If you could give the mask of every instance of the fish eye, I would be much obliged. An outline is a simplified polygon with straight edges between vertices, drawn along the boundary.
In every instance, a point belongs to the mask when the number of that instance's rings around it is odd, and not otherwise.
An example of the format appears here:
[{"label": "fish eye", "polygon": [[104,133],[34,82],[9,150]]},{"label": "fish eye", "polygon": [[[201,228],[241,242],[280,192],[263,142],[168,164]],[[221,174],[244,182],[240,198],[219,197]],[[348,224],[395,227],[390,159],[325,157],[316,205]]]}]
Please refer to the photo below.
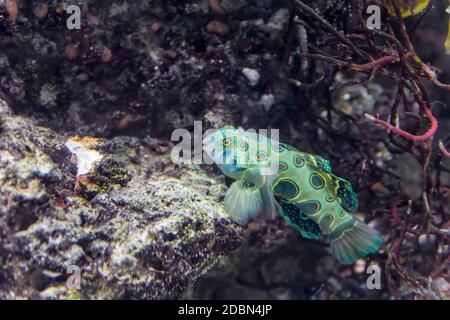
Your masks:
[{"label": "fish eye", "polygon": [[223,142],[223,144],[226,148],[227,147],[231,145],[231,141],[229,139],[225,139]]}]

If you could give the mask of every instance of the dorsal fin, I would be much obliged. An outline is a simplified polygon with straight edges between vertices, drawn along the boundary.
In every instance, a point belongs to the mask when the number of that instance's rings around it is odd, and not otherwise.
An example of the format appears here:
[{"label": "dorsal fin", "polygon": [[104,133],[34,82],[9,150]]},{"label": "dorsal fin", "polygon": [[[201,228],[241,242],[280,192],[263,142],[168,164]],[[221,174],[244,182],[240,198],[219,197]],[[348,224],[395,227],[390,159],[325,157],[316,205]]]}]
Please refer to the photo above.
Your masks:
[{"label": "dorsal fin", "polygon": [[313,155],[306,153],[299,152],[301,156],[305,159],[306,163],[311,166],[319,169],[327,173],[332,173],[332,169],[330,161],[327,160],[322,157],[317,155]]},{"label": "dorsal fin", "polygon": [[353,190],[350,182],[338,177],[331,173],[332,180],[335,184],[334,186],[337,199],[340,204],[346,211],[351,213],[356,211],[358,208],[358,196]]}]

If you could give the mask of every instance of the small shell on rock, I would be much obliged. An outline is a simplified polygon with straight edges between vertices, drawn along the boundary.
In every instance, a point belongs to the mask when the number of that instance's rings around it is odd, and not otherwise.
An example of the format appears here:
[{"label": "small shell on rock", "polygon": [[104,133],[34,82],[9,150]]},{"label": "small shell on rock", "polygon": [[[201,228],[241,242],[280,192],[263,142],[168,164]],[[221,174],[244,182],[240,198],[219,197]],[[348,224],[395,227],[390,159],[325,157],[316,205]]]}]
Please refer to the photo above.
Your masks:
[{"label": "small shell on rock", "polygon": [[78,171],[77,172],[77,176],[85,175],[90,172],[94,169],[96,164],[103,158],[103,155],[95,149],[99,143],[99,139],[91,137],[86,137],[82,138],[78,136],[74,136],[76,137],[69,138],[66,144],[67,147],[76,157]]}]

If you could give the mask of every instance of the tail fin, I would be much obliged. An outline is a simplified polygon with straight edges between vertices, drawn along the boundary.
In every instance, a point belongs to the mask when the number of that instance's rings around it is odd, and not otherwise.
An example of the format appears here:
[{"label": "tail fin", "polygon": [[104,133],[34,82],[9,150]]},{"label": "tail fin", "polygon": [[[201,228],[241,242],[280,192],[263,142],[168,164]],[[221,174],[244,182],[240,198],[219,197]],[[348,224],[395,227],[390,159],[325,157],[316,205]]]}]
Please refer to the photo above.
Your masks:
[{"label": "tail fin", "polygon": [[377,251],[382,242],[382,239],[380,235],[377,231],[361,221],[355,218],[353,218],[350,222],[338,230],[336,230],[330,235],[331,239],[331,248],[334,256],[343,264],[351,264],[363,256],[373,253]]},{"label": "tail fin", "polygon": [[237,180],[231,185],[226,194],[225,199],[225,209],[234,221],[242,225],[248,223],[253,218],[263,212],[263,202],[260,191],[257,187],[250,186],[249,184],[241,180]]}]

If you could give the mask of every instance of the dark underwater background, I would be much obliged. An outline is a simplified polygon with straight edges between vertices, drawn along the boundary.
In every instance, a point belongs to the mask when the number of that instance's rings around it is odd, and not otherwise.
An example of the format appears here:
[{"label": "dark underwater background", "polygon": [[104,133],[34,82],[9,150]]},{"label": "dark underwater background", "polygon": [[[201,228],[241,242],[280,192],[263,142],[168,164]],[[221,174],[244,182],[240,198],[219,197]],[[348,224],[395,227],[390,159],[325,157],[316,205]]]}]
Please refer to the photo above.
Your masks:
[{"label": "dark underwater background", "polygon": [[[450,162],[444,151],[450,149],[450,115],[449,108],[450,58],[445,46],[449,26],[446,0],[433,1],[425,12],[403,20],[389,14],[383,1],[371,1],[381,7],[381,34],[364,28],[366,1],[334,0],[302,1],[313,13],[289,0],[141,0],[82,1],[0,0],[0,299],[448,299],[449,290]],[[350,266],[341,265],[331,254],[326,241],[307,241],[280,217],[273,220],[257,219],[245,226],[236,225],[223,209],[223,198],[230,183],[215,166],[202,164],[176,164],[171,161],[172,133],[178,128],[193,133],[195,121],[201,121],[204,130],[231,125],[248,129],[280,129],[280,141],[330,160],[335,173],[351,182],[361,201],[356,215],[381,232],[385,247]],[[439,125],[433,139],[411,141],[379,127],[365,117],[366,112],[420,137],[432,127],[423,107],[428,106]],[[67,26],[69,4],[81,7],[81,29],[69,30]],[[367,267],[373,265],[378,273],[380,286],[369,290]],[[80,174],[80,161],[97,156],[101,159],[86,173]],[[384,56],[397,56],[406,54],[391,64],[365,65]],[[422,61],[414,60],[401,29],[404,24],[415,52]],[[440,83],[430,81],[430,74],[435,74]]]}]

